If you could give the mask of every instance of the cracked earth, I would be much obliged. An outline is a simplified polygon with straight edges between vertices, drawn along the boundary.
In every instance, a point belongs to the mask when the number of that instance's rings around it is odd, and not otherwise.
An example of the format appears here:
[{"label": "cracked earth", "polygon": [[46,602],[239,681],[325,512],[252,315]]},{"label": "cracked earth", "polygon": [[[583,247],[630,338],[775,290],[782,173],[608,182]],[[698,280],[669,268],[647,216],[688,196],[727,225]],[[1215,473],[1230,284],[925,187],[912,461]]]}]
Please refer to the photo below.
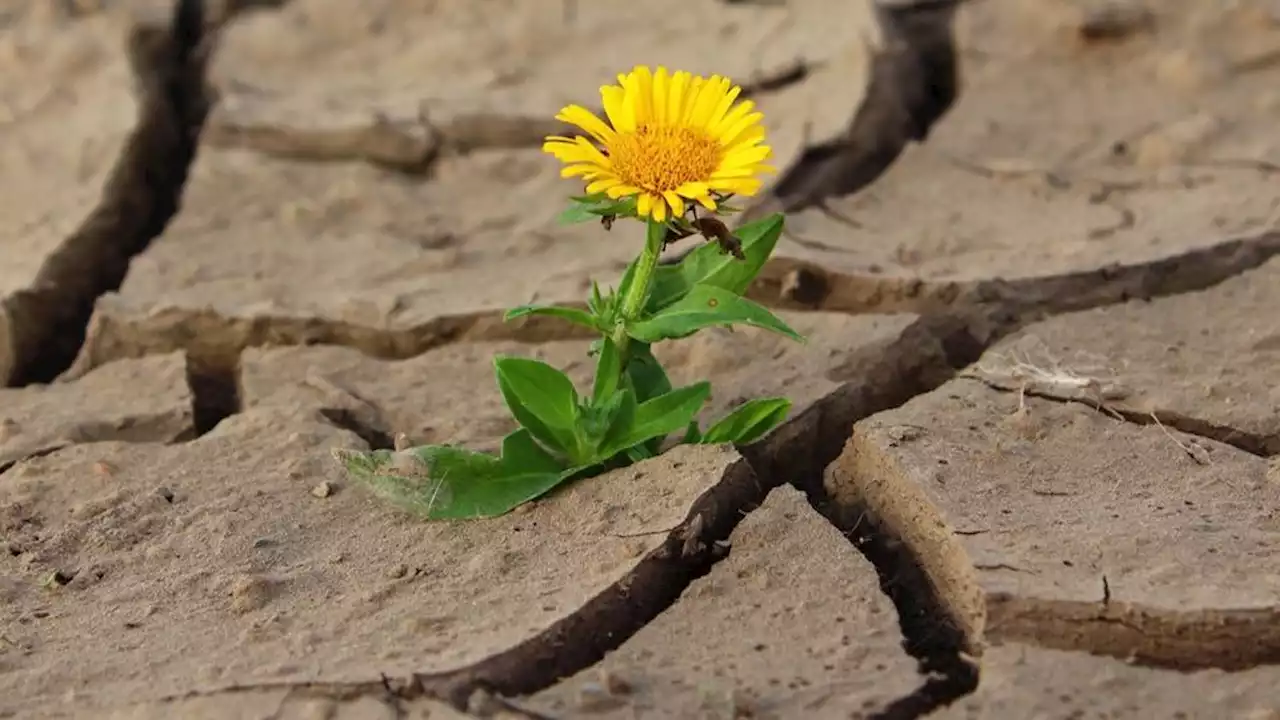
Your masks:
[{"label": "cracked earth", "polygon": [[[12,0],[0,13],[0,124],[5,128],[0,199],[0,716],[43,718],[1280,718],[1280,102],[1280,5],[1266,0],[1110,0],[775,0],[771,2],[411,2],[407,0]],[[785,394],[797,404],[789,423],[749,448],[689,447],[566,489],[498,520],[429,525],[378,502],[333,465],[330,447],[390,447],[394,437],[491,449],[510,428],[488,364],[495,351],[540,356],[585,381],[587,338],[551,321],[501,323],[502,309],[528,301],[581,302],[592,278],[615,281],[635,247],[594,227],[554,224],[568,186],[538,147],[560,105],[593,97],[603,80],[637,61],[735,77],[765,111],[781,174],[747,214],[788,211],[788,233],[751,293],[811,339],[803,347],[756,331],[712,332],[657,352],[677,379],[713,378],[712,416],[756,395]]]}]

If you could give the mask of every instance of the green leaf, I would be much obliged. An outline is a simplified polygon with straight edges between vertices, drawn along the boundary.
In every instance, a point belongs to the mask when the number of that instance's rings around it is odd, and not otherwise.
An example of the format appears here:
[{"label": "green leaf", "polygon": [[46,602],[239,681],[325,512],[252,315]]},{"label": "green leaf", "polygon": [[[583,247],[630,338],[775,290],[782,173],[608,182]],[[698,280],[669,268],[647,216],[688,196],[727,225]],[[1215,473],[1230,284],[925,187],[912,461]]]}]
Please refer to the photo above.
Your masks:
[{"label": "green leaf", "polygon": [[546,306],[529,304],[516,307],[509,310],[504,314],[504,323],[512,320],[527,316],[545,316],[556,317],[592,329],[599,329],[596,318],[592,313],[576,308],[557,306]]},{"label": "green leaf", "polygon": [[583,409],[579,421],[579,435],[583,441],[583,450],[578,460],[582,463],[593,463],[608,458],[596,452],[610,432],[623,432],[618,428],[625,427],[630,421],[631,415],[634,411],[634,402],[630,390],[623,389],[606,398],[598,405],[589,405]]},{"label": "green leaf", "polygon": [[593,279],[591,287],[591,293],[588,306],[592,313],[598,316],[603,315],[604,299],[597,282]]},{"label": "green leaf", "polygon": [[573,196],[571,206],[561,213],[557,220],[563,224],[574,224],[598,219],[604,216],[633,217],[636,212],[636,200],[634,196],[618,199],[610,199],[606,193],[596,193],[591,195]]},{"label": "green leaf", "polygon": [[649,318],[631,324],[628,328],[628,333],[638,340],[649,343],[686,337],[703,328],[722,325],[743,324],[767,329],[803,343],[805,339],[764,307],[723,288],[698,284],[680,300]]},{"label": "green leaf", "polygon": [[380,450],[370,452],[335,450],[334,455],[355,478],[367,484],[376,495],[404,509],[432,520],[461,519],[498,516],[544,494],[565,480],[574,472],[544,450],[526,429],[518,429],[504,438],[501,458],[452,446],[422,446],[399,452]]},{"label": "green leaf", "polygon": [[704,243],[690,252],[676,265],[659,266],[655,273],[652,293],[646,307],[651,314],[676,302],[697,285],[707,285],[722,288],[739,295],[745,293],[774,250],[784,226],[784,216],[778,212],[770,216],[743,226],[733,231],[735,237],[740,241],[745,259],[739,260],[723,251],[716,243]]},{"label": "green leaf", "polygon": [[499,388],[510,411],[519,424],[528,430],[537,441],[576,460],[580,453],[577,430],[579,415],[579,396],[570,379],[561,371],[541,361],[529,358],[508,356],[496,356],[494,363]]},{"label": "green leaf", "polygon": [[791,407],[791,401],[785,398],[762,398],[748,401],[714,424],[702,437],[699,442],[706,444],[731,443],[743,445],[755,442],[784,421]]},{"label": "green leaf", "polygon": [[559,473],[565,469],[563,462],[551,455],[538,443],[527,429],[519,428],[503,438],[501,453],[501,463],[510,470],[526,470],[532,472],[550,472]]},{"label": "green leaf", "polygon": [[618,404],[608,430],[601,439],[596,448],[596,456],[601,460],[609,459],[621,449],[627,447],[623,442],[631,435],[637,408],[637,403],[634,393],[629,389],[623,388],[616,396]]},{"label": "green leaf", "polygon": [[617,346],[609,336],[603,338],[596,366],[592,397],[593,405],[599,405],[605,400],[613,396],[618,391],[622,368],[622,359]]},{"label": "green leaf", "polygon": [[626,433],[610,433],[600,450],[601,455],[610,456],[651,440],[664,438],[671,433],[687,427],[704,404],[710,392],[710,383],[704,381],[674,390],[639,404],[635,409],[634,415]]},{"label": "green leaf", "polygon": [[664,368],[653,354],[649,344],[633,340],[629,345],[629,360],[627,368],[628,379],[634,391],[638,402],[643,402],[668,392],[673,388]]},{"label": "green leaf", "polygon": [[682,440],[682,444],[695,444],[701,442],[702,434],[697,421],[693,419],[690,423]]},{"label": "green leaf", "polygon": [[599,215],[591,211],[590,207],[580,204],[575,204],[560,213],[557,217],[557,223],[565,225],[577,224],[599,219]]}]

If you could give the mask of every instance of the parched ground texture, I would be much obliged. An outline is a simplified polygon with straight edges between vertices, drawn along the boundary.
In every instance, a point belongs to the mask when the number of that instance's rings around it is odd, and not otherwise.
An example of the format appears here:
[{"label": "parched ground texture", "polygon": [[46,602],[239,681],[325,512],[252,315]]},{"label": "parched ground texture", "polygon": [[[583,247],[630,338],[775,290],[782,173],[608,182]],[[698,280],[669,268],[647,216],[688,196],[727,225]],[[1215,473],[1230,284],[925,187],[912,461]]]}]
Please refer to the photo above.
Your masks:
[{"label": "parched ground texture", "polygon": [[[10,0],[0,12],[0,380],[0,716],[116,718],[1280,718],[1280,26],[1280,5],[1270,0],[989,0],[555,1],[265,0]],[[429,525],[382,504],[340,472],[329,449],[391,446],[394,436],[490,449],[510,428],[488,366],[495,351],[540,356],[585,380],[587,339],[554,322],[501,323],[502,309],[531,300],[580,302],[591,279],[615,280],[635,245],[596,226],[556,226],[568,184],[538,147],[561,104],[592,99],[601,83],[638,61],[735,77],[765,112],[782,173],[746,214],[787,211],[789,232],[752,292],[811,339],[803,346],[752,331],[710,332],[658,352],[677,378],[713,377],[715,415],[753,396],[784,393],[797,403],[792,419],[759,444],[738,449],[688,448],[566,489],[496,521]]]}]

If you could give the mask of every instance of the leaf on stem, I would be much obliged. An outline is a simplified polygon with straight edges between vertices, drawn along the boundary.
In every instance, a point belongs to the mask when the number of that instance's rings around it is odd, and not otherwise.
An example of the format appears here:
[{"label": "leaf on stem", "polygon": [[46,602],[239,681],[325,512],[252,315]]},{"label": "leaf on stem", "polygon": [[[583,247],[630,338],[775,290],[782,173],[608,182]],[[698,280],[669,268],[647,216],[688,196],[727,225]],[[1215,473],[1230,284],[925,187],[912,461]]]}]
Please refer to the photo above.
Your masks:
[{"label": "leaf on stem", "polygon": [[501,458],[452,446],[423,446],[397,452],[386,450],[369,451],[335,450],[334,455],[356,479],[366,483],[376,495],[399,507],[432,520],[449,520],[496,517],[544,494],[565,480],[574,472],[544,450],[523,427],[504,437]]},{"label": "leaf on stem", "polygon": [[607,334],[602,340],[597,360],[593,387],[592,404],[598,406],[617,392],[621,378],[622,366],[622,359],[617,346]]},{"label": "leaf on stem", "polygon": [[671,433],[686,428],[702,407],[710,392],[710,383],[704,381],[676,389],[637,405],[630,423],[624,428],[609,433],[602,444],[599,454],[608,457],[652,440],[664,438]]},{"label": "leaf on stem", "polygon": [[723,288],[705,285],[697,285],[678,301],[648,318],[630,324],[627,329],[631,337],[649,343],[686,337],[706,327],[741,324],[764,328],[803,343],[805,339],[764,307]]},{"label": "leaf on stem", "polygon": [[603,217],[633,217],[636,213],[636,200],[634,196],[614,200],[605,193],[571,197],[571,206],[559,215],[558,220],[561,224],[575,224],[599,219]]},{"label": "leaf on stem", "polygon": [[785,419],[791,407],[791,401],[785,398],[761,398],[748,401],[734,410],[710,427],[698,442],[705,444],[732,443],[739,445],[746,445],[756,441],[782,423]]},{"label": "leaf on stem", "polygon": [[653,290],[646,307],[650,314],[673,304],[699,284],[719,287],[740,295],[746,291],[759,273],[775,248],[784,226],[784,215],[777,213],[735,229],[734,235],[741,244],[745,260],[739,260],[726,253],[716,243],[706,243],[689,252],[677,265],[660,266],[655,273]]},{"label": "leaf on stem", "polygon": [[590,312],[575,308],[559,306],[547,306],[530,304],[516,307],[509,310],[504,314],[503,320],[506,322],[526,316],[547,316],[554,317],[595,330],[599,329],[597,317]]},{"label": "leaf on stem", "polygon": [[530,432],[533,438],[555,451],[575,460],[581,455],[578,439],[579,396],[571,380],[561,371],[539,360],[521,357],[497,356],[494,360],[495,372],[499,388],[510,411],[519,424]]}]

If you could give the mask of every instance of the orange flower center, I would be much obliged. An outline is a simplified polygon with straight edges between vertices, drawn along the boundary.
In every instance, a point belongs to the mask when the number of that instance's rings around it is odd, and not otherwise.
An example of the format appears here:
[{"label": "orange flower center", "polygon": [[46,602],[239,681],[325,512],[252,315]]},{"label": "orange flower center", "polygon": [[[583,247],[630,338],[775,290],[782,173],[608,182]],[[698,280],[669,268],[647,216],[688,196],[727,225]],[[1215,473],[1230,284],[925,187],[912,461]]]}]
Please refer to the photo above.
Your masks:
[{"label": "orange flower center", "polygon": [[719,166],[722,150],[717,140],[701,130],[686,127],[644,125],[629,133],[620,133],[607,149],[616,175],[625,183],[652,193],[673,191],[688,182],[706,182]]}]

